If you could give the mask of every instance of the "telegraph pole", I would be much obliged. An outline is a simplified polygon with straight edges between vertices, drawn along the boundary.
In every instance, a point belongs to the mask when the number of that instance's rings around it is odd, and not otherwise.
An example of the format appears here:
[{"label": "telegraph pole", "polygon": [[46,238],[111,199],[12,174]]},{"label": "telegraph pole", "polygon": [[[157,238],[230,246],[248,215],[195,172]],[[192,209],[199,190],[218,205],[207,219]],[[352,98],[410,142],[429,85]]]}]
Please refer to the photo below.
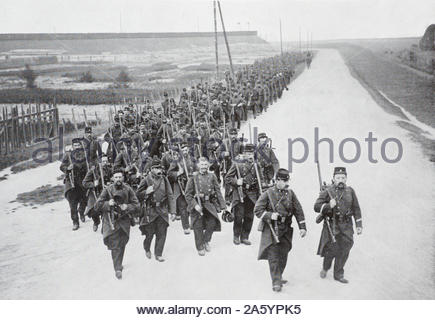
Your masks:
[{"label": "telegraph pole", "polygon": [[280,43],[281,55],[281,57],[283,53],[282,42],[282,31],[281,18],[280,20]]},{"label": "telegraph pole", "polygon": [[215,41],[215,49],[216,67],[216,81],[217,81],[219,77],[219,73],[218,56],[218,41],[217,28],[216,9],[216,0],[213,1],[214,17],[214,23]]},{"label": "telegraph pole", "polygon": [[234,72],[231,55],[229,46],[226,34],[222,12],[221,8],[220,1],[217,1],[219,12],[221,20],[222,27],[225,41],[228,55],[230,64],[231,74],[234,80]]}]

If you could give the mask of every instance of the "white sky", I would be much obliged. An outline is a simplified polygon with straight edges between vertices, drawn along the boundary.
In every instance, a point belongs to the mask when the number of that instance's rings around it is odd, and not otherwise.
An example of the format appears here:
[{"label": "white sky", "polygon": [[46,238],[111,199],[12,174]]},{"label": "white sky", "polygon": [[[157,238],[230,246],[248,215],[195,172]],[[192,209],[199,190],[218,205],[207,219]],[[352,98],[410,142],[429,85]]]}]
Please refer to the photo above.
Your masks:
[{"label": "white sky", "polygon": [[[282,19],[283,40],[297,40],[301,29],[302,39],[307,39],[307,33],[313,33],[313,40],[326,39],[394,37],[421,36],[428,25],[435,22],[435,0],[286,0],[253,1],[239,0],[220,0],[227,31],[242,30],[257,30],[260,36],[270,41],[279,40],[279,19]],[[213,9],[212,0],[99,0],[0,0],[0,33],[95,32],[119,32],[122,25],[122,32],[165,32],[188,31],[213,31]]]}]

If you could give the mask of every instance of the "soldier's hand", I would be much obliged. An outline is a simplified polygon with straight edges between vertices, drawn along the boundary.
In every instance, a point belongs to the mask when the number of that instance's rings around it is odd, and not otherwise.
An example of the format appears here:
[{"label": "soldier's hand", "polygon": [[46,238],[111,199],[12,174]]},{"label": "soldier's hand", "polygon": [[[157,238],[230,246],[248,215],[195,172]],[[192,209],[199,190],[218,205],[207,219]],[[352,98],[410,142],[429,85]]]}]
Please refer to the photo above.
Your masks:
[{"label": "soldier's hand", "polygon": [[238,186],[242,186],[243,184],[243,178],[239,178],[238,180],[237,178],[237,184]]},{"label": "soldier's hand", "polygon": [[196,204],[195,207],[194,207],[197,212],[202,212],[201,206],[198,204]]},{"label": "soldier's hand", "polygon": [[122,211],[125,211],[127,208],[127,204],[121,204],[120,207]]},{"label": "soldier's hand", "polygon": [[73,170],[74,166],[75,165],[71,164],[67,167],[68,172],[69,171]]},{"label": "soldier's hand", "polygon": [[302,238],[306,236],[307,232],[305,229],[301,229],[300,232],[300,237]]},{"label": "soldier's hand", "polygon": [[273,220],[277,220],[279,216],[280,215],[276,212],[272,212],[271,219]]},{"label": "soldier's hand", "polygon": [[149,194],[153,192],[154,191],[153,186],[148,186],[146,190],[146,194]]},{"label": "soldier's hand", "polygon": [[361,235],[362,233],[362,227],[357,227],[356,230],[358,235]]},{"label": "soldier's hand", "polygon": [[167,141],[165,140],[167,139],[163,139],[162,142],[164,144],[166,144]]},{"label": "soldier's hand", "polygon": [[99,180],[96,180],[95,179],[94,184],[95,187],[99,185]]},{"label": "soldier's hand", "polygon": [[335,199],[331,199],[329,203],[330,207],[333,208],[336,206],[336,200]]},{"label": "soldier's hand", "polygon": [[170,214],[170,217],[171,221],[175,221],[176,217],[175,214]]},{"label": "soldier's hand", "polygon": [[116,205],[115,204],[115,203],[114,199],[110,199],[109,201],[109,205],[112,206]]},{"label": "soldier's hand", "polygon": [[179,176],[183,174],[184,173],[184,169],[181,167],[180,167],[177,173],[177,176]]},{"label": "soldier's hand", "polygon": [[223,155],[225,156],[223,157],[227,157],[231,155],[230,154],[228,151],[225,151]]}]

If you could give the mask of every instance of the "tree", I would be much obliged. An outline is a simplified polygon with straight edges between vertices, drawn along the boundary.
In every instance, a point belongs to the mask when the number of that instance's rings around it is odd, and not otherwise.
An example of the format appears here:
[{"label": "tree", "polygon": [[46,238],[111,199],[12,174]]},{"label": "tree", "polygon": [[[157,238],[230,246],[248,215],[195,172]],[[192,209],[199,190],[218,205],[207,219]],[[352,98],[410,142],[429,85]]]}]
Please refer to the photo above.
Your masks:
[{"label": "tree", "polygon": [[87,72],[82,74],[81,78],[79,80],[80,82],[91,83],[95,81],[95,80],[90,71],[88,70]]},{"label": "tree", "polygon": [[34,88],[36,87],[35,82],[35,78],[36,80],[37,76],[33,70],[31,69],[29,64],[27,64],[25,65],[25,69],[21,74],[21,78],[25,79],[26,81],[26,87],[29,88]]},{"label": "tree", "polygon": [[128,86],[128,82],[131,82],[131,79],[128,74],[125,70],[121,70],[119,74],[116,79],[115,79],[118,84],[122,86],[126,87]]}]

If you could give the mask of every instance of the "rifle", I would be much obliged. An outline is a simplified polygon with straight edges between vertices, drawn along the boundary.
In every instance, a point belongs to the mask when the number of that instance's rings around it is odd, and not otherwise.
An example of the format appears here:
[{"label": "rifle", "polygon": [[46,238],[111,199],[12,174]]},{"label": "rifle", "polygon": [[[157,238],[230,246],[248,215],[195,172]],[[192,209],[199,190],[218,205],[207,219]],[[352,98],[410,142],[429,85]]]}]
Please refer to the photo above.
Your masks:
[{"label": "rifle", "polygon": [[[111,231],[115,230],[114,223],[113,224],[114,218],[113,209],[111,205],[109,212],[108,213],[108,220],[109,226],[111,230]],[[111,200],[113,197],[111,193],[107,187],[107,192]],[[104,186],[103,187],[104,189]]]},{"label": "rifle", "polygon": [[195,196],[199,206],[200,206],[200,210],[199,212],[201,216],[203,215],[202,208],[202,206],[200,196],[199,189],[197,185],[195,177],[195,176],[199,173],[195,172],[192,177],[194,185],[195,191]]},{"label": "rifle", "polygon": [[[75,188],[74,176],[74,172],[73,170],[75,169],[72,169],[68,174],[72,187],[73,188]],[[68,154],[69,162],[71,164],[73,164],[71,156],[71,153],[70,152],[66,153]]]},{"label": "rifle", "polygon": [[[239,196],[241,203],[244,203],[244,199],[243,194],[242,186],[238,186],[237,188]],[[236,161],[235,159],[234,161],[234,165],[235,165],[238,177],[238,178],[242,178],[241,175],[240,170]]]},{"label": "rifle", "polygon": [[[273,238],[277,244],[278,242],[279,244],[278,229],[277,221],[273,220],[274,227],[273,225],[273,228],[271,224],[268,220],[267,223],[271,231]],[[269,202],[272,208],[273,212],[277,212],[273,203],[269,192],[266,192],[269,200]]]},{"label": "rifle", "polygon": [[[84,150],[85,158],[87,166],[87,170],[90,171],[90,167],[89,162],[87,156],[87,151],[84,146],[83,143],[83,141],[81,141],[81,144]],[[96,192],[95,190],[95,186],[92,190],[93,194],[95,198],[96,200],[97,198]],[[95,173],[92,169],[93,181],[95,181],[96,180]]]},{"label": "rifle", "polygon": [[[332,241],[332,243],[336,243],[336,240],[331,228],[330,223],[326,217],[320,212],[320,213],[316,218],[316,223],[320,223],[323,219],[324,221],[325,226],[326,224],[327,229]],[[317,160],[316,162],[318,174],[319,183],[320,187],[320,191],[322,191],[326,190],[331,200],[332,199],[333,199],[328,189],[327,188],[326,183],[323,182],[323,185],[322,182],[320,168],[319,161]]]}]

